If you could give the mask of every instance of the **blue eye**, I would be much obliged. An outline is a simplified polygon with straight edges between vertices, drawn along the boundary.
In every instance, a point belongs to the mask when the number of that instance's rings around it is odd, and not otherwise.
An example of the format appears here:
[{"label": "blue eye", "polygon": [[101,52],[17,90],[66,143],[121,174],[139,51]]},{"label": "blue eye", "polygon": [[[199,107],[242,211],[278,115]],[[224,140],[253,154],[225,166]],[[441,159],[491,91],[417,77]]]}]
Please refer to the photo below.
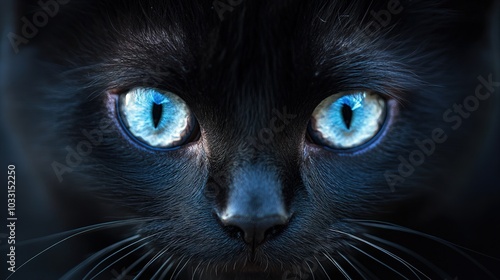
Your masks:
[{"label": "blue eye", "polygon": [[191,134],[195,125],[194,118],[187,105],[181,98],[174,94],[169,92],[161,92],[155,89],[145,88],[135,88],[126,93],[121,95],[118,101],[118,106],[120,113],[121,120],[129,132],[137,139],[143,143],[153,147],[162,148],[172,148],[184,144]]},{"label": "blue eye", "polygon": [[343,93],[335,94],[323,100],[315,109],[312,116],[309,128],[309,134],[314,141],[325,146],[336,149],[348,149],[357,147],[369,141],[378,133],[385,121],[386,109],[386,100],[377,94],[369,92],[356,92],[352,93]]}]

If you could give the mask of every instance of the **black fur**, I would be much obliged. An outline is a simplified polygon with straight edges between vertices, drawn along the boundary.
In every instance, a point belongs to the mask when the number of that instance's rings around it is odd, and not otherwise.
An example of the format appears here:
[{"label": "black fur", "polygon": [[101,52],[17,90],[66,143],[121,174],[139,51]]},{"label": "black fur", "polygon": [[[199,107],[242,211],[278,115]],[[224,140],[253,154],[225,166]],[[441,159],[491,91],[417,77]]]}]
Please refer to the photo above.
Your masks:
[{"label": "black fur", "polygon": [[[496,95],[488,99],[454,131],[452,122],[443,120],[443,113],[475,92],[479,76],[500,80],[495,59],[498,55],[498,28],[492,20],[497,2],[470,3],[466,1],[399,1],[403,11],[392,15],[389,24],[373,32],[365,28],[375,17],[369,13],[387,9],[387,1],[244,1],[223,13],[222,21],[213,1],[73,1],[60,7],[60,11],[27,45],[20,45],[19,54],[9,56],[9,119],[42,183],[38,184],[54,201],[39,206],[41,217],[57,217],[65,229],[101,222],[131,218],[148,218],[132,224],[78,239],[74,250],[56,252],[54,258],[66,258],[66,262],[37,258],[14,274],[10,279],[27,279],[39,273],[60,277],[86,258],[88,254],[132,235],[153,236],[147,246],[107,269],[100,277],[109,279],[143,255],[149,256],[128,274],[135,275],[161,248],[169,249],[143,273],[143,279],[150,279],[167,259],[174,262],[168,277],[211,279],[314,279],[343,277],[339,270],[323,253],[336,260],[352,278],[403,278],[364,254],[369,253],[409,278],[417,279],[407,266],[353,236],[367,239],[402,256],[432,279],[490,279],[487,270],[497,273],[495,261],[466,251],[486,264],[486,270],[453,250],[428,238],[371,227],[359,220],[387,221],[423,231],[498,257],[498,251],[490,251],[487,246],[496,241],[494,235],[481,240],[482,233],[475,232],[469,218],[449,215],[460,208],[468,191],[486,186],[470,179],[490,127],[496,127],[495,109]],[[201,139],[174,150],[155,150],[136,143],[125,133],[117,118],[115,96],[139,85],[171,91],[183,98],[194,112],[201,129]],[[310,142],[305,135],[313,110],[323,99],[337,92],[368,88],[383,95],[392,103],[386,131],[374,143],[353,152],[336,152]],[[236,175],[256,169],[280,186],[287,210],[293,214],[288,224],[255,249],[246,245],[238,234],[220,224],[215,213],[224,208]],[[414,140],[430,138],[435,128],[442,128],[448,136],[413,174],[394,186],[387,181],[386,174],[398,174],[399,156],[406,157],[417,147]],[[54,170],[54,162],[67,165],[68,148],[75,149],[81,141],[88,141],[82,131],[102,133],[103,140],[92,147],[92,152],[58,180]],[[416,252],[444,271],[433,269],[410,254],[369,238],[365,234],[381,236]],[[283,130],[265,143],[257,137],[279,115],[288,114]],[[37,10],[36,3],[20,3],[16,20]],[[78,270],[72,277],[80,280],[98,261]],[[479,218],[493,204],[477,204]],[[479,224],[499,222],[498,214],[489,216]],[[36,248],[23,248],[28,255],[37,254]],[[259,185],[259,175],[248,179]],[[363,266],[371,272],[355,272]],[[498,227],[483,227],[498,233]],[[58,229],[56,224],[45,229]],[[107,126],[99,129],[102,120]]]}]

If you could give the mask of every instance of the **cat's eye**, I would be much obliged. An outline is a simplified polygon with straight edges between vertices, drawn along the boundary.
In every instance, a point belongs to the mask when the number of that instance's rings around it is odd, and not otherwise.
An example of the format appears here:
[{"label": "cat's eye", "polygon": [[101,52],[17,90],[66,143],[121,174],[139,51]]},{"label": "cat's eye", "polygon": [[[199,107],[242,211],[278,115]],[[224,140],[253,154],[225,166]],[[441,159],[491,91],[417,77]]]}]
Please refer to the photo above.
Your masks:
[{"label": "cat's eye", "polygon": [[313,113],[309,126],[309,134],[311,139],[318,144],[335,149],[349,149],[358,147],[368,142],[375,137],[382,127],[385,121],[387,108],[386,100],[378,94],[367,91],[351,92],[335,94],[323,100],[316,108]]},{"label": "cat's eye", "polygon": [[118,100],[118,107],[120,114],[121,121],[131,135],[141,142],[149,146],[157,148],[173,148],[182,145],[188,141],[196,127],[196,122],[194,117],[187,105],[180,97],[170,92],[147,88],[135,88],[120,96]]}]

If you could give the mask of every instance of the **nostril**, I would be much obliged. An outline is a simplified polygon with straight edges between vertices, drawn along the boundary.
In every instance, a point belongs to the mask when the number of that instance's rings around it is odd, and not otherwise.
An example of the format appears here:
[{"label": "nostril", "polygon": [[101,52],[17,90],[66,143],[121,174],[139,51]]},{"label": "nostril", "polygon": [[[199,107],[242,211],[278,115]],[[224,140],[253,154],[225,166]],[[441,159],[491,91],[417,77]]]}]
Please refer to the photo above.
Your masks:
[{"label": "nostril", "polygon": [[266,236],[264,237],[270,236],[268,237],[276,236],[280,235],[286,228],[288,224],[283,224],[285,225],[277,225],[272,227],[267,230],[266,231],[264,235]]},{"label": "nostril", "polygon": [[235,239],[244,239],[244,234],[243,230],[238,227],[229,225],[223,225],[223,229],[228,236]]},{"label": "nostril", "polygon": [[218,215],[221,222],[224,227],[224,229],[230,236],[239,238],[243,237],[244,241],[252,246],[256,246],[262,243],[266,237],[278,235],[284,230],[289,219],[287,215],[274,215],[256,218],[247,216],[233,215],[226,215]]}]

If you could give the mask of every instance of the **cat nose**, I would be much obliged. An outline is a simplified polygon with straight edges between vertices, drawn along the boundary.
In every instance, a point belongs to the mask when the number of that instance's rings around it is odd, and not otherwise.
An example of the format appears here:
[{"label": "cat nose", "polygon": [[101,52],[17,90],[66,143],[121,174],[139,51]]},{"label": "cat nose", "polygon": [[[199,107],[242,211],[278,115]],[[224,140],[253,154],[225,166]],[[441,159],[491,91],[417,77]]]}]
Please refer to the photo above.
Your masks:
[{"label": "cat nose", "polygon": [[277,236],[285,227],[289,221],[290,217],[286,209],[284,200],[282,194],[282,186],[277,173],[258,166],[248,166],[235,174],[229,188],[226,198],[224,202],[225,206],[221,211],[216,211],[219,219],[229,232],[238,232],[242,235],[245,242],[255,248],[260,244],[268,237]]},{"label": "cat nose", "polygon": [[220,217],[220,219],[224,226],[232,226],[243,232],[243,236],[246,243],[255,247],[263,242],[267,235],[275,235],[283,226],[287,224],[289,217],[284,210],[279,207],[265,213],[260,213],[260,216],[253,215],[249,215],[242,210],[240,206],[235,208],[231,208],[224,212]]}]

